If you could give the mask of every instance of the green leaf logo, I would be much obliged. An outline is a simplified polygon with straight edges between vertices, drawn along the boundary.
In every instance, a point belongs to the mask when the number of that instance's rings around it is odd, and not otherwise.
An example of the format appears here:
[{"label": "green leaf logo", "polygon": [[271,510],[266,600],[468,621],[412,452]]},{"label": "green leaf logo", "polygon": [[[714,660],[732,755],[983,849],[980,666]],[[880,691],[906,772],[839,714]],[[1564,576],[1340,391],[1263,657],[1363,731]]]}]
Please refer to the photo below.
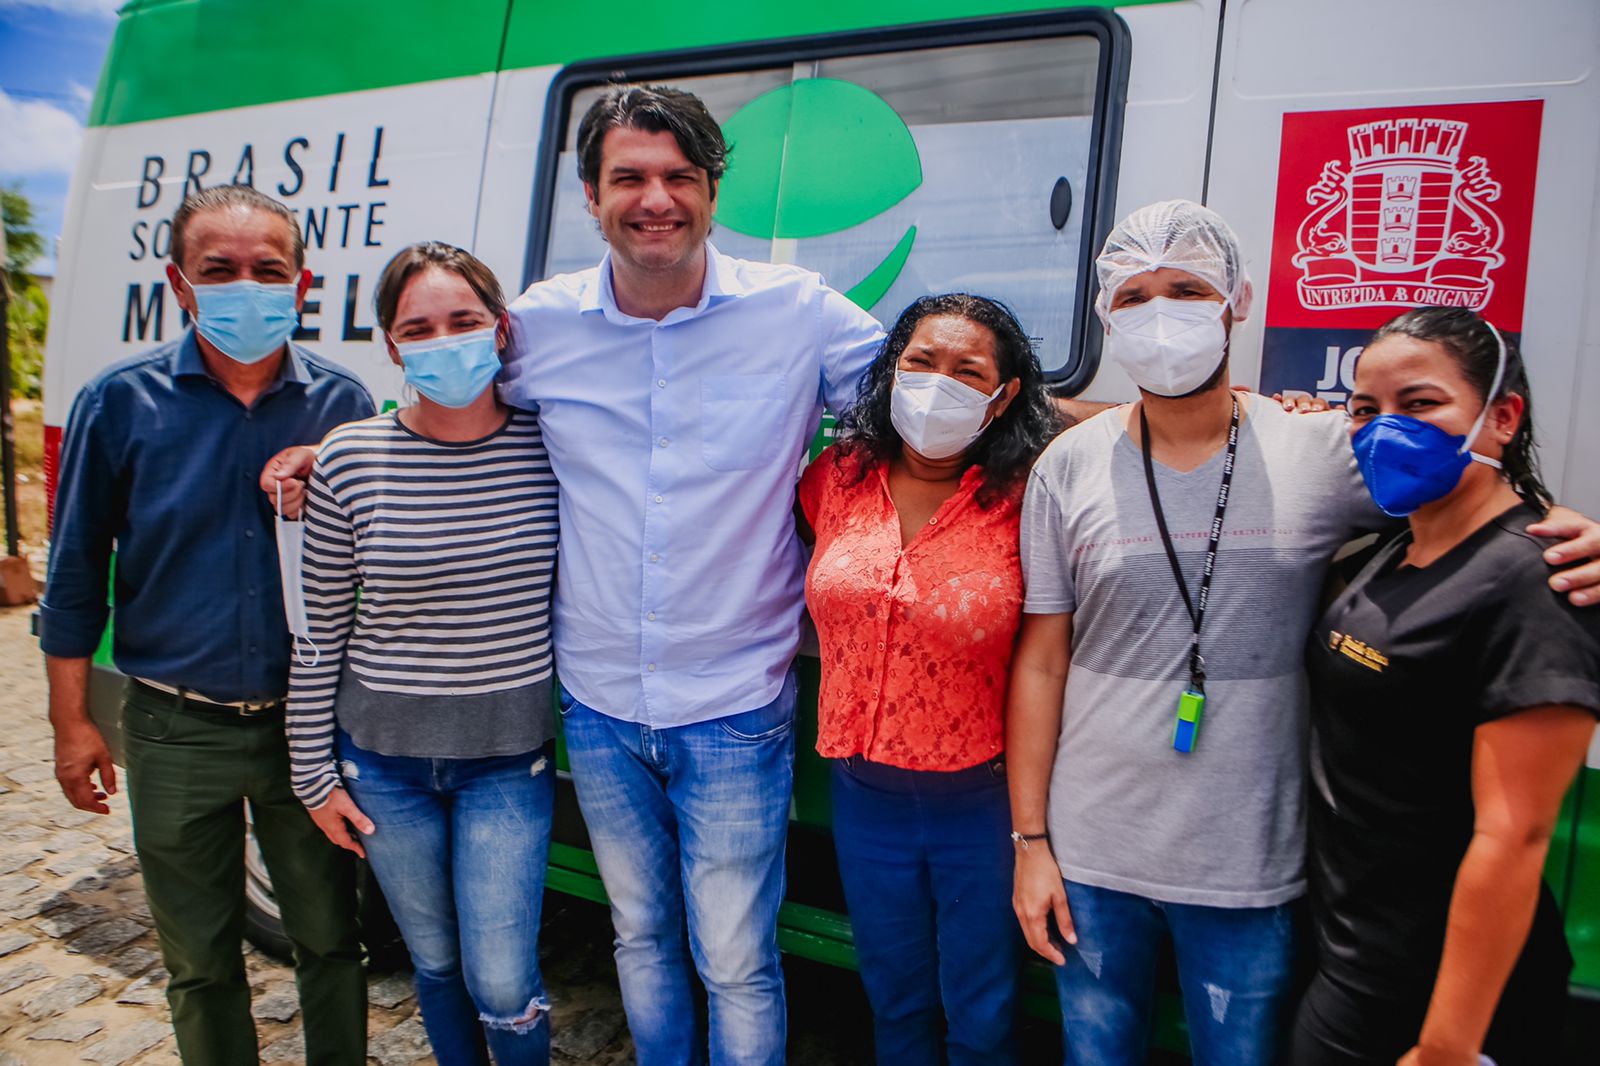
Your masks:
[{"label": "green leaf logo", "polygon": [[[734,149],[730,166],[718,192],[717,222],[734,231],[761,239],[818,237],[853,227],[893,207],[921,185],[923,176],[917,147],[903,120],[883,99],[864,87],[835,78],[803,79],[757,97],[734,114],[722,127]],[[850,298],[867,309],[884,295],[903,267],[917,233],[913,225],[881,263],[849,293]]]}]

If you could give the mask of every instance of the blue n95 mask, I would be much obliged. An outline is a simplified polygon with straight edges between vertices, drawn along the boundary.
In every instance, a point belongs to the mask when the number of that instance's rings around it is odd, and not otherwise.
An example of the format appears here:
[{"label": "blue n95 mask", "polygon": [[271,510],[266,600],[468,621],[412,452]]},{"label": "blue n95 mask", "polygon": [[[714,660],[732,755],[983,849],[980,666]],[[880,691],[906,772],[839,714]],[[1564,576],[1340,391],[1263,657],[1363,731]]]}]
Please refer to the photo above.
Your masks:
[{"label": "blue n95 mask", "polygon": [[197,305],[196,326],[199,332],[225,355],[239,363],[253,364],[273,354],[289,339],[299,321],[296,305],[297,287],[294,283],[264,284],[249,279],[219,284],[189,284]]},{"label": "blue n95 mask", "polygon": [[416,342],[394,343],[402,362],[405,382],[416,388],[421,395],[436,403],[449,408],[463,408],[471,404],[492,382],[502,366],[495,346],[496,326],[480,330]]},{"label": "blue n95 mask", "polygon": [[1483,426],[1504,375],[1506,356],[1504,341],[1491,325],[1500,348],[1496,374],[1482,409],[1467,435],[1453,435],[1429,422],[1406,415],[1386,414],[1376,416],[1351,437],[1359,469],[1368,489],[1378,507],[1391,517],[1404,517],[1452,492],[1473,460],[1500,469],[1500,461],[1469,450]]}]

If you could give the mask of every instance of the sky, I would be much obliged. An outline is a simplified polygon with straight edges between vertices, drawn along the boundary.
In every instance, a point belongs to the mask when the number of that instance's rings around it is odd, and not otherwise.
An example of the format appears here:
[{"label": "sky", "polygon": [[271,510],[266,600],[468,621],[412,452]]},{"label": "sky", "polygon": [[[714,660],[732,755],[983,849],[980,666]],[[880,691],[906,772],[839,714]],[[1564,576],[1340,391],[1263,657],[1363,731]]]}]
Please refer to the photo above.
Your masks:
[{"label": "sky", "polygon": [[61,232],[64,207],[100,67],[116,23],[115,11],[124,0],[0,0],[0,185],[19,185],[35,206],[37,228],[47,239],[47,256],[31,268],[37,273],[54,274],[54,242]]}]

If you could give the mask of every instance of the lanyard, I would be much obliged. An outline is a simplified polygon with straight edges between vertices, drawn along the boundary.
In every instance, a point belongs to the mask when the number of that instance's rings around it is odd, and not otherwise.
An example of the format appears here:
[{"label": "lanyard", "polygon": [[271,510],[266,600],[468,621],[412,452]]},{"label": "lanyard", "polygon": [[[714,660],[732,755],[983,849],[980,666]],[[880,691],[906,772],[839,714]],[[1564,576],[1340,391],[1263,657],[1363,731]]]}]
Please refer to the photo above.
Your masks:
[{"label": "lanyard", "polygon": [[1200,638],[1234,470],[1240,423],[1240,407],[1236,396],[1234,399],[1221,481],[1196,600],[1192,600],[1165,520],[1154,474],[1149,431],[1144,409],[1141,404],[1140,413],[1144,471],[1159,533],[1182,599],[1193,624],[1193,635],[1190,648],[1190,688],[1200,694],[1204,693],[1205,670],[1200,648]]}]

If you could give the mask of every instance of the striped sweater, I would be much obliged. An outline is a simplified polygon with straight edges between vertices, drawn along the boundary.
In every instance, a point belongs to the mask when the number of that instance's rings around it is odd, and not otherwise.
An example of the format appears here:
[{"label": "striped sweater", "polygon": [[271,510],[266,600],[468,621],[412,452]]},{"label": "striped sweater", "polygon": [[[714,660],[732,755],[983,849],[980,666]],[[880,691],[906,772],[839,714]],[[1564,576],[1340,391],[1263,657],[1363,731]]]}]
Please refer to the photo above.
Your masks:
[{"label": "striped sweater", "polygon": [[503,428],[482,440],[457,443],[428,440],[405,428],[393,412],[340,426],[324,440],[309,484],[302,583],[316,661],[292,665],[287,723],[293,788],[307,806],[319,807],[340,781],[334,759],[336,721],[361,747],[396,756],[467,758],[531,751],[552,736],[549,612],[557,543],[557,489],[535,413],[514,410]]}]

